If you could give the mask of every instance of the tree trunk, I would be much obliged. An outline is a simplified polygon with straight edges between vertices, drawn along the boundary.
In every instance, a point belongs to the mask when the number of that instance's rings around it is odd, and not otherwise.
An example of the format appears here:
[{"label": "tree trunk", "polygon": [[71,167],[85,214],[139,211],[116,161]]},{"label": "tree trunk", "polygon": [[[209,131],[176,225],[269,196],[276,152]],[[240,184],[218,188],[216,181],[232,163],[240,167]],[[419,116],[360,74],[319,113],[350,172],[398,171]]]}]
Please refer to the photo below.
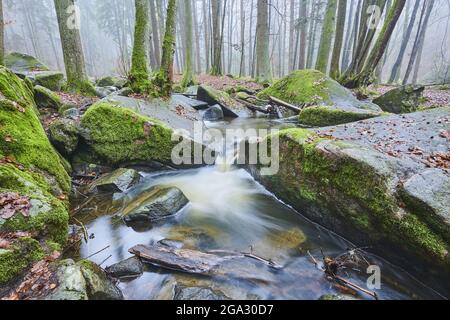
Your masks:
[{"label": "tree trunk", "polygon": [[136,16],[135,23],[134,41],[132,57],[132,64],[129,78],[131,87],[135,93],[144,93],[149,91],[149,76],[146,45],[149,17],[148,15],[149,11],[149,4],[148,0],[135,0],[135,9],[136,7],[135,16]]},{"label": "tree trunk", "polygon": [[327,6],[326,12],[323,25],[322,34],[320,43],[316,65],[316,69],[324,73],[327,73],[332,43],[335,27],[337,0],[329,0]]},{"label": "tree trunk", "polygon": [[373,82],[373,74],[385,51],[387,45],[397,24],[399,18],[405,6],[406,0],[395,0],[388,13],[382,29],[380,33],[362,72],[355,77],[348,78],[343,81],[344,85],[350,88],[355,88],[363,86],[367,86]]},{"label": "tree trunk", "polygon": [[300,0],[300,22],[299,20],[300,26],[300,42],[299,47],[300,45],[299,52],[299,69],[305,69],[306,65],[306,57],[307,35],[307,25],[308,21],[307,14],[307,0]]},{"label": "tree trunk", "polygon": [[213,60],[212,64],[211,75],[218,76],[222,75],[222,44],[221,46],[222,38],[221,32],[222,28],[221,26],[222,8],[222,0],[211,0],[212,21],[213,43]]},{"label": "tree trunk", "polygon": [[203,19],[204,31],[205,51],[205,62],[206,66],[205,69],[205,73],[207,73],[210,67],[210,37],[209,30],[210,26],[209,19],[211,15],[210,14],[210,9],[209,11],[210,6],[208,5],[207,0],[203,0],[202,2],[203,10]]},{"label": "tree trunk", "polygon": [[340,66],[342,46],[347,12],[346,13],[347,0],[339,0],[336,29],[336,33],[334,46],[332,56],[331,65],[331,69],[330,74],[333,79],[337,79],[340,75]]},{"label": "tree trunk", "polygon": [[0,65],[4,65],[4,54],[5,56],[4,47],[4,25],[3,6],[3,0],[0,0]]},{"label": "tree trunk", "polygon": [[74,0],[55,0],[54,2],[58,23],[64,59],[67,79],[66,90],[91,95],[95,94],[93,87],[89,82],[86,71],[83,51],[82,47],[77,15],[75,7]]},{"label": "tree trunk", "polygon": [[240,1],[240,5],[241,25],[241,45],[240,47],[241,51],[240,66],[239,73],[239,77],[241,77],[245,75],[245,33],[246,21],[245,12],[244,1]]},{"label": "tree trunk", "polygon": [[295,45],[294,43],[295,37],[294,37],[296,29],[295,22],[295,0],[290,0],[290,17],[289,38],[289,48],[288,59],[289,71],[293,71],[295,69],[294,64],[295,66],[294,50],[295,52]]},{"label": "tree trunk", "polygon": [[353,28],[353,23],[357,25],[358,18],[358,14],[355,18],[354,22],[352,22],[352,21],[354,14],[354,0],[352,0],[350,4],[350,9],[349,14],[350,20],[349,18],[347,22],[346,35],[347,33],[345,43],[344,50],[342,54],[342,62],[341,69],[345,71],[348,66],[351,48],[352,46]]},{"label": "tree trunk", "polygon": [[161,49],[160,38],[158,30],[158,25],[156,8],[155,3],[154,1],[159,1],[161,0],[149,0],[150,8],[150,16],[152,32],[152,36],[154,52],[154,57],[156,61],[156,68],[160,68],[161,56]]},{"label": "tree trunk", "polygon": [[256,56],[257,54],[256,61],[257,65],[256,72],[256,77],[257,81],[262,82],[272,82],[272,75],[270,59],[269,46],[270,37],[269,36],[269,25],[268,0],[258,0],[257,9],[258,12],[257,17],[257,30],[256,35],[257,41]]},{"label": "tree trunk", "polygon": [[308,50],[307,55],[306,68],[311,68],[313,64],[313,57],[315,44],[315,40],[316,36],[315,37],[317,22],[317,7],[316,0],[311,0],[310,18],[309,29],[309,37]]},{"label": "tree trunk", "polygon": [[195,41],[195,50],[196,62],[196,66],[195,70],[197,74],[201,72],[201,63],[200,42],[200,36],[198,18],[197,0],[192,0],[193,19],[194,23]]},{"label": "tree trunk", "polygon": [[176,24],[177,4],[176,0],[169,0],[167,10],[165,30],[165,34],[163,44],[161,67],[159,72],[156,78],[156,83],[160,90],[159,94],[164,97],[169,97],[171,93],[172,89],[173,81],[173,69],[174,51],[176,35]]},{"label": "tree trunk", "polygon": [[181,87],[185,88],[193,83],[193,67],[192,69],[193,63],[193,22],[191,0],[184,0],[184,7],[185,23],[184,27],[185,33],[185,49],[184,47],[185,58],[184,75],[181,83]]}]

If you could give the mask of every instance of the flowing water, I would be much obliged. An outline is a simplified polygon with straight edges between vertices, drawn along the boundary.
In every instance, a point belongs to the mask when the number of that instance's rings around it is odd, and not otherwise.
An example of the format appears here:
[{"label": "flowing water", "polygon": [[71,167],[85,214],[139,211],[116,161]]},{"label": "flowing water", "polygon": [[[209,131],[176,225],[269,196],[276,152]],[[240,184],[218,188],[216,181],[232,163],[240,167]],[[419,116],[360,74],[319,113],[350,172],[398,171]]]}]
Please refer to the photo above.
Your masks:
[{"label": "flowing water", "polygon": [[[176,288],[195,287],[208,288],[224,297],[236,299],[317,299],[326,294],[352,293],[326,279],[324,272],[318,269],[312,261],[311,255],[322,261],[322,250],[327,256],[336,257],[354,247],[349,242],[304,218],[301,213],[282,203],[255,181],[245,170],[226,165],[222,162],[215,166],[171,172],[148,173],[142,172],[144,177],[140,183],[124,194],[108,195],[97,195],[84,206],[81,217],[93,239],[81,246],[81,257],[87,257],[105,267],[130,257],[128,249],[138,244],[150,245],[164,239],[183,241],[185,247],[205,251],[217,250],[249,253],[282,266],[279,270],[253,259],[243,259],[224,266],[227,276],[198,276],[165,270],[149,265],[141,277],[121,281],[119,285],[127,299],[173,299]],[[190,201],[189,205],[172,218],[153,224],[151,228],[128,227],[115,215],[138,195],[156,185],[179,187]],[[422,285],[406,273],[380,258],[367,254],[365,258],[372,264],[380,266],[382,273],[381,289],[376,292],[381,299],[440,298],[434,291]],[[284,127],[290,125],[259,119],[210,124],[217,129],[255,127]],[[365,288],[368,275],[365,270],[349,270],[344,275],[346,279]],[[358,299],[374,299],[367,295],[360,293],[354,296]],[[89,256],[108,246],[110,246],[96,255]]]}]

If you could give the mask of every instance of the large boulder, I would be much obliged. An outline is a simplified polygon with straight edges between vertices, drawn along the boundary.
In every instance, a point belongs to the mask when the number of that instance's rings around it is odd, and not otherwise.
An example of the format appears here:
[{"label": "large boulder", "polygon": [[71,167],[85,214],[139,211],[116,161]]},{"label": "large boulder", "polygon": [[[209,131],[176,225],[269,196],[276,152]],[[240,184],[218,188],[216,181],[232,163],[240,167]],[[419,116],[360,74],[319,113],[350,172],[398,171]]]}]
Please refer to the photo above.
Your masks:
[{"label": "large boulder", "polygon": [[235,118],[240,117],[252,117],[252,112],[240,103],[232,98],[229,94],[223,91],[218,90],[206,85],[202,85],[198,87],[197,95],[197,99],[205,102],[211,105],[220,105],[223,110],[225,117]]},{"label": "large boulder", "polygon": [[141,194],[123,209],[122,215],[127,223],[150,223],[173,216],[175,215],[189,203],[189,201],[183,193],[182,191],[177,188],[166,188],[155,186]]},{"label": "large boulder", "polygon": [[[424,264],[429,267],[430,273],[440,272],[446,277],[450,277],[450,263],[448,233],[448,227],[438,229],[430,220],[422,218],[427,211],[418,212],[414,206],[409,206],[399,199],[400,187],[403,181],[407,181],[413,174],[421,172],[422,167],[409,159],[398,159],[376,151],[370,147],[350,142],[335,140],[304,129],[286,129],[277,134],[280,140],[279,159],[279,171],[272,175],[263,175],[261,170],[264,166],[255,166],[250,169],[255,177],[280,198],[293,206],[312,220],[344,236],[358,244],[370,247],[411,271],[419,273]],[[446,220],[436,213],[432,221],[441,223]],[[436,198],[448,197],[448,192],[443,190]],[[448,185],[448,176],[446,182],[438,184],[443,186]],[[411,265],[411,259],[417,262]]]},{"label": "large boulder", "polygon": [[64,83],[64,76],[61,72],[47,71],[43,71],[41,72],[37,72],[29,74],[28,76],[35,84],[46,88],[53,91],[59,91],[61,90]]},{"label": "large boulder", "polygon": [[407,85],[392,90],[378,98],[373,101],[376,104],[381,107],[382,110],[391,113],[399,114],[415,112],[419,107],[421,103],[423,98],[423,94],[425,87],[421,86]]},{"label": "large boulder", "polygon": [[67,301],[88,300],[123,300],[123,296],[121,292],[114,283],[101,268],[90,261],[84,260],[77,263],[69,259],[58,263],[56,270],[56,276],[58,281],[58,285],[54,291],[50,295],[45,298],[48,300],[63,300]]},{"label": "large boulder", "polygon": [[300,70],[292,73],[286,77],[280,80],[270,87],[262,91],[258,94],[258,98],[267,99],[272,96],[297,106],[310,106],[300,113],[300,123],[313,126],[331,125],[356,121],[371,118],[382,114],[382,110],[377,106],[371,103],[359,101],[352,93],[352,92],[324,74],[315,70]]},{"label": "large boulder", "polygon": [[11,69],[12,71],[21,73],[25,72],[38,71],[49,71],[49,68],[41,62],[35,58],[29,55],[16,52],[6,55],[4,59],[5,66]]},{"label": "large boulder", "polygon": [[55,121],[49,125],[49,138],[52,143],[60,153],[66,156],[71,156],[76,149],[78,145],[79,139],[79,129],[76,121],[69,119],[64,118]]},{"label": "large boulder", "polygon": [[132,169],[120,168],[111,173],[106,174],[93,182],[88,187],[89,192],[96,190],[102,192],[124,192],[137,183],[138,183],[141,177],[137,171]]},{"label": "large boulder", "polygon": [[25,231],[43,242],[47,241],[63,245],[67,238],[68,223],[67,198],[65,194],[69,192],[71,188],[70,178],[67,173],[62,159],[51,145],[39,120],[31,92],[23,81],[6,68],[0,67],[0,198],[2,202],[0,217],[0,232],[8,232]]},{"label": "large boulder", "polygon": [[57,112],[62,105],[62,101],[60,97],[56,94],[50,90],[44,87],[38,85],[34,87],[34,97],[36,104],[38,108],[49,109],[53,109]]}]

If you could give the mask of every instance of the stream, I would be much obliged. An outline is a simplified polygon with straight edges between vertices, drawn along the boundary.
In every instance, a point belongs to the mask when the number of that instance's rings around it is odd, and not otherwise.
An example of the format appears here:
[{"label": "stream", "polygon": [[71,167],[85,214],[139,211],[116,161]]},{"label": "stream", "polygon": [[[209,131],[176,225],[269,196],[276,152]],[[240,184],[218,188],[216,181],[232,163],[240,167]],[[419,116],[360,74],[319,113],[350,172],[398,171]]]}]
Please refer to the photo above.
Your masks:
[{"label": "stream", "polygon": [[[152,173],[141,172],[144,178],[135,186],[123,194],[96,194],[79,218],[85,225],[92,238],[81,246],[80,255],[106,267],[133,256],[127,250],[138,244],[153,245],[164,239],[183,241],[184,247],[205,252],[215,250],[251,253],[283,267],[275,269],[259,261],[250,259],[236,261],[222,267],[227,270],[226,275],[201,276],[167,270],[146,264],[144,274],[138,278],[121,280],[119,286],[127,300],[174,299],[181,288],[196,288],[197,295],[190,297],[202,299],[202,288],[214,293],[216,298],[231,299],[309,299],[316,300],[325,295],[352,294],[355,299],[374,299],[361,292],[355,294],[327,279],[323,271],[318,269],[312,260],[311,255],[321,262],[323,251],[327,256],[336,257],[356,247],[343,238],[307,220],[303,215],[280,201],[252,178],[247,171],[228,164],[226,160],[212,166],[195,169]],[[137,196],[156,185],[178,187],[191,202],[174,217],[154,223],[151,228],[129,227],[115,215]],[[441,298],[438,294],[415,279],[399,268],[378,257],[365,253],[365,259],[372,265],[378,265],[381,269],[381,289],[376,291],[380,299],[426,299]],[[223,130],[230,128],[273,128],[290,127],[290,124],[261,118],[206,123],[208,127]],[[365,270],[347,269],[343,277],[364,288],[369,275]],[[72,205],[79,206],[86,200]],[[108,246],[106,250],[93,254]]]}]

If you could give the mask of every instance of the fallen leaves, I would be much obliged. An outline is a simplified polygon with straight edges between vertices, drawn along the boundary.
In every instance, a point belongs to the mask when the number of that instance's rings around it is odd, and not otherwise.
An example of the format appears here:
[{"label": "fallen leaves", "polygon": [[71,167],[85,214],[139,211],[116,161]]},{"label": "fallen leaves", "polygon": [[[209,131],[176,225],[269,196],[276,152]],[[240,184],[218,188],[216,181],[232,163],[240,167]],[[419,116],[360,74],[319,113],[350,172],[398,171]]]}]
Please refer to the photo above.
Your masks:
[{"label": "fallen leaves", "polygon": [[440,137],[443,138],[444,138],[450,141],[450,130],[442,130],[440,133]]},{"label": "fallen leaves", "polygon": [[28,197],[20,196],[19,194],[11,192],[6,192],[4,193],[0,193],[0,218],[4,219],[8,219],[12,217],[17,213],[21,213],[25,217],[29,217],[29,211],[31,207],[30,199]]},{"label": "fallen leaves", "polygon": [[424,162],[427,167],[433,168],[450,169],[450,153],[445,153],[437,152],[432,154],[427,158],[425,162]]}]

